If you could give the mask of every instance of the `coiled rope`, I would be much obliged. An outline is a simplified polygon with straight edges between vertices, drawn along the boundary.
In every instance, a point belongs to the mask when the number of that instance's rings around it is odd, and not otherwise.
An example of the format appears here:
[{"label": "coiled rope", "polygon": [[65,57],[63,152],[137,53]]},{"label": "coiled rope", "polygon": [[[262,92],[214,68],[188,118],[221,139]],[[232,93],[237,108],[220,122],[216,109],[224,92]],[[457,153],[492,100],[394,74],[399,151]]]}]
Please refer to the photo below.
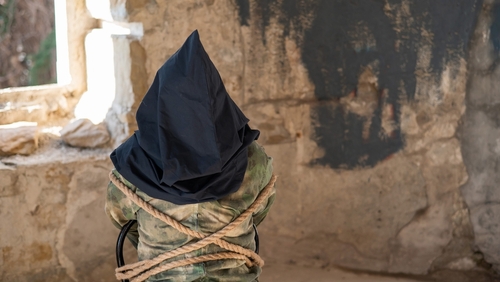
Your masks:
[{"label": "coiled rope", "polygon": [[[192,264],[215,260],[230,259],[244,260],[248,267],[255,265],[262,267],[264,263],[263,259],[254,251],[221,239],[229,232],[234,229],[253,214],[264,201],[268,199],[272,192],[277,176],[273,175],[269,182],[250,206],[233,221],[218,231],[208,236],[196,231],[190,229],[148,203],[138,196],[135,192],[131,190],[115,175],[111,172],[109,177],[113,184],[125,194],[130,200],[150,214],[184,234],[200,239],[200,240],[194,243],[185,245],[176,249],[166,252],[150,260],[146,260],[116,268],[115,275],[118,280],[128,279],[132,282],[139,282],[144,281],[151,276],[171,269]],[[210,244],[215,244],[228,251],[173,261],[157,267],[154,267],[168,259],[203,248]]]}]

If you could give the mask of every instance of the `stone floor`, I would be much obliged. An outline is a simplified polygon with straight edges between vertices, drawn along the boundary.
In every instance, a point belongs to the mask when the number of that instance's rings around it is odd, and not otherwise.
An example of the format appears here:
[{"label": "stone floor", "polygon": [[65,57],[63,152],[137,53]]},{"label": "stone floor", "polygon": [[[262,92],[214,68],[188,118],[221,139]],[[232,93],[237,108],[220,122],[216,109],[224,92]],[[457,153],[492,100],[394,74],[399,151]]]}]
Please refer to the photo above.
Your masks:
[{"label": "stone floor", "polygon": [[308,282],[312,281],[317,282],[394,282],[423,282],[427,281],[442,282],[500,282],[500,278],[495,278],[487,273],[481,271],[475,272],[441,271],[427,277],[413,277],[415,278],[400,276],[387,276],[374,274],[356,273],[343,270],[337,268],[321,269],[292,265],[274,264],[266,264],[263,270],[263,273],[260,278],[260,282],[280,282],[284,281],[291,282]]},{"label": "stone floor", "polygon": [[[375,275],[353,273],[334,268],[326,269],[317,269],[291,265],[266,265],[263,270],[260,280],[262,282],[279,282],[283,281],[292,282],[308,282],[312,281],[317,282],[335,282],[339,281],[346,282],[416,282],[427,281],[425,280],[415,280],[407,278],[390,277]],[[430,282],[434,280],[426,280]]]}]

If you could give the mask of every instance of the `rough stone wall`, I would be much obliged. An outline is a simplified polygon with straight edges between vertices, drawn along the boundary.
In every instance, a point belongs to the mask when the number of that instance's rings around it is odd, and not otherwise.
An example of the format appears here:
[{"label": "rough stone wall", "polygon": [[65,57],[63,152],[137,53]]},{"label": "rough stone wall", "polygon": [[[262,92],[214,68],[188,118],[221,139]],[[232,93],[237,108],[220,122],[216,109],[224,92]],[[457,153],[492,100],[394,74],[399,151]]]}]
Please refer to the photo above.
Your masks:
[{"label": "rough stone wall", "polygon": [[59,147],[31,157],[12,157],[1,160],[9,165],[0,166],[0,235],[0,281],[113,281],[114,265],[114,246],[118,232],[106,219],[104,211],[105,189],[108,182],[107,175],[111,167],[108,157],[108,150],[83,150]]},{"label": "rough stone wall", "polygon": [[[464,270],[476,268],[478,256],[473,253],[477,245],[487,261],[499,269],[498,240],[500,232],[496,224],[495,156],[498,152],[495,85],[499,41],[495,32],[494,4],[488,0],[476,30],[471,56],[468,61],[468,43],[483,3],[478,0],[445,0],[440,7],[433,0],[341,1],[177,0],[168,1],[127,0],[128,22],[143,22],[144,38],[130,43],[132,92],[135,96],[129,113],[119,119],[132,128],[136,108],[157,70],[194,29],[198,29],[205,48],[219,70],[229,93],[251,120],[251,126],[262,131],[260,142],[275,160],[275,171],[280,176],[276,204],[260,229],[262,254],[268,262],[283,262],[326,267],[335,265],[349,268],[385,272],[423,274],[444,268]],[[7,157],[0,161],[0,281],[113,281],[114,247],[117,232],[104,215],[103,204],[108,172],[111,166],[107,150],[82,150],[58,145],[28,157]],[[462,153],[470,175],[469,181]]]},{"label": "rough stone wall", "polygon": [[140,43],[147,56],[144,67],[150,84],[156,71],[194,29],[198,29],[205,48],[219,70],[229,93],[250,119],[252,126],[262,131],[260,141],[275,160],[276,173],[280,175],[278,201],[262,229],[264,255],[271,260],[324,265],[339,265],[350,268],[389,272],[423,274],[435,269],[448,268],[470,269],[475,265],[473,250],[474,239],[467,208],[458,188],[468,180],[456,131],[464,111],[467,74],[466,51],[482,1],[468,0],[436,2],[432,1],[260,1],[256,0],[218,1],[169,1],[137,0],[127,2],[131,21],[144,23],[144,35]]},{"label": "rough stone wall", "polygon": [[476,28],[470,54],[468,84],[466,102],[467,108],[461,129],[462,150],[469,175],[469,181],[461,188],[470,211],[470,215],[475,235],[475,242],[479,250],[484,254],[486,261],[492,264],[496,271],[500,271],[500,192],[498,188],[500,177],[498,164],[500,153],[500,94],[500,69],[499,65],[500,39],[500,1],[485,1],[485,6]]}]

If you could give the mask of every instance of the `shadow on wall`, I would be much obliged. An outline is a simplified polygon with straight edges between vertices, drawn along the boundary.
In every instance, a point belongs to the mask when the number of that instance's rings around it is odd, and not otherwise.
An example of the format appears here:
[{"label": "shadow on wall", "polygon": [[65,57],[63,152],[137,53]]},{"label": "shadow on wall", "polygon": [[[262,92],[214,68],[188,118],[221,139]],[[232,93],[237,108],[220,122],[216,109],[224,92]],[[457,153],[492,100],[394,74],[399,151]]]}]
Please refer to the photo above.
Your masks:
[{"label": "shadow on wall", "polygon": [[[374,0],[366,1],[358,0],[342,1],[320,0],[313,1],[297,0],[287,1],[237,0],[241,25],[249,25],[250,9],[258,14],[263,43],[266,44],[265,31],[272,18],[276,18],[284,27],[284,36],[292,37],[301,48],[303,62],[315,87],[315,97],[322,102],[313,109],[312,120],[315,125],[316,141],[325,151],[325,155],[313,162],[335,168],[371,167],[404,147],[404,136],[401,131],[400,109],[401,104],[415,99],[417,79],[423,73],[418,66],[419,57],[426,55],[418,53],[423,45],[431,45],[429,61],[432,79],[438,82],[446,62],[464,56],[482,0],[451,0],[435,1],[431,0],[411,1],[392,0],[384,1]],[[312,14],[312,20],[310,24],[302,19]]]}]

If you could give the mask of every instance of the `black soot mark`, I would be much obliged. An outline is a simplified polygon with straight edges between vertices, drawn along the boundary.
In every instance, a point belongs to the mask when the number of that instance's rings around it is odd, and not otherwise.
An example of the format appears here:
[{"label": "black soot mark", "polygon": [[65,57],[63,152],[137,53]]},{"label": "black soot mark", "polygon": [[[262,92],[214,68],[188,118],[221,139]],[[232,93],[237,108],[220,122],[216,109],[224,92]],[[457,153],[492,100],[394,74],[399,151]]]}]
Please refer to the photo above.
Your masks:
[{"label": "black soot mark", "polygon": [[[391,0],[326,0],[306,1],[302,0],[276,1],[253,0],[253,5],[246,5],[247,1],[237,1],[242,25],[248,22],[249,14],[259,18],[255,27],[260,29],[265,44],[265,29],[269,25],[271,17],[277,17],[278,22],[283,25],[283,36],[289,36],[292,28],[304,36],[294,38],[301,49],[302,60],[315,87],[315,95],[318,100],[325,101],[312,109],[312,121],[315,126],[315,138],[318,145],[324,149],[325,155],[312,162],[337,168],[370,167],[387,158],[404,147],[404,138],[401,128],[400,110],[402,102],[412,101],[415,97],[417,62],[420,48],[426,43],[431,45],[430,69],[426,75],[434,76],[439,80],[447,62],[464,56],[479,12],[482,6],[482,0],[425,0],[413,1]],[[368,67],[374,76],[373,89],[374,95],[363,96],[359,92],[360,76]],[[364,114],[352,110],[352,103],[362,104],[370,101],[374,106]],[[305,27],[299,20],[308,14],[312,14],[312,24]],[[500,15],[492,27],[500,36]],[[495,48],[500,48],[500,37],[497,37]],[[398,8],[407,3],[407,9]],[[306,10],[313,7],[313,12]],[[500,7],[495,10],[500,14]]]}]

